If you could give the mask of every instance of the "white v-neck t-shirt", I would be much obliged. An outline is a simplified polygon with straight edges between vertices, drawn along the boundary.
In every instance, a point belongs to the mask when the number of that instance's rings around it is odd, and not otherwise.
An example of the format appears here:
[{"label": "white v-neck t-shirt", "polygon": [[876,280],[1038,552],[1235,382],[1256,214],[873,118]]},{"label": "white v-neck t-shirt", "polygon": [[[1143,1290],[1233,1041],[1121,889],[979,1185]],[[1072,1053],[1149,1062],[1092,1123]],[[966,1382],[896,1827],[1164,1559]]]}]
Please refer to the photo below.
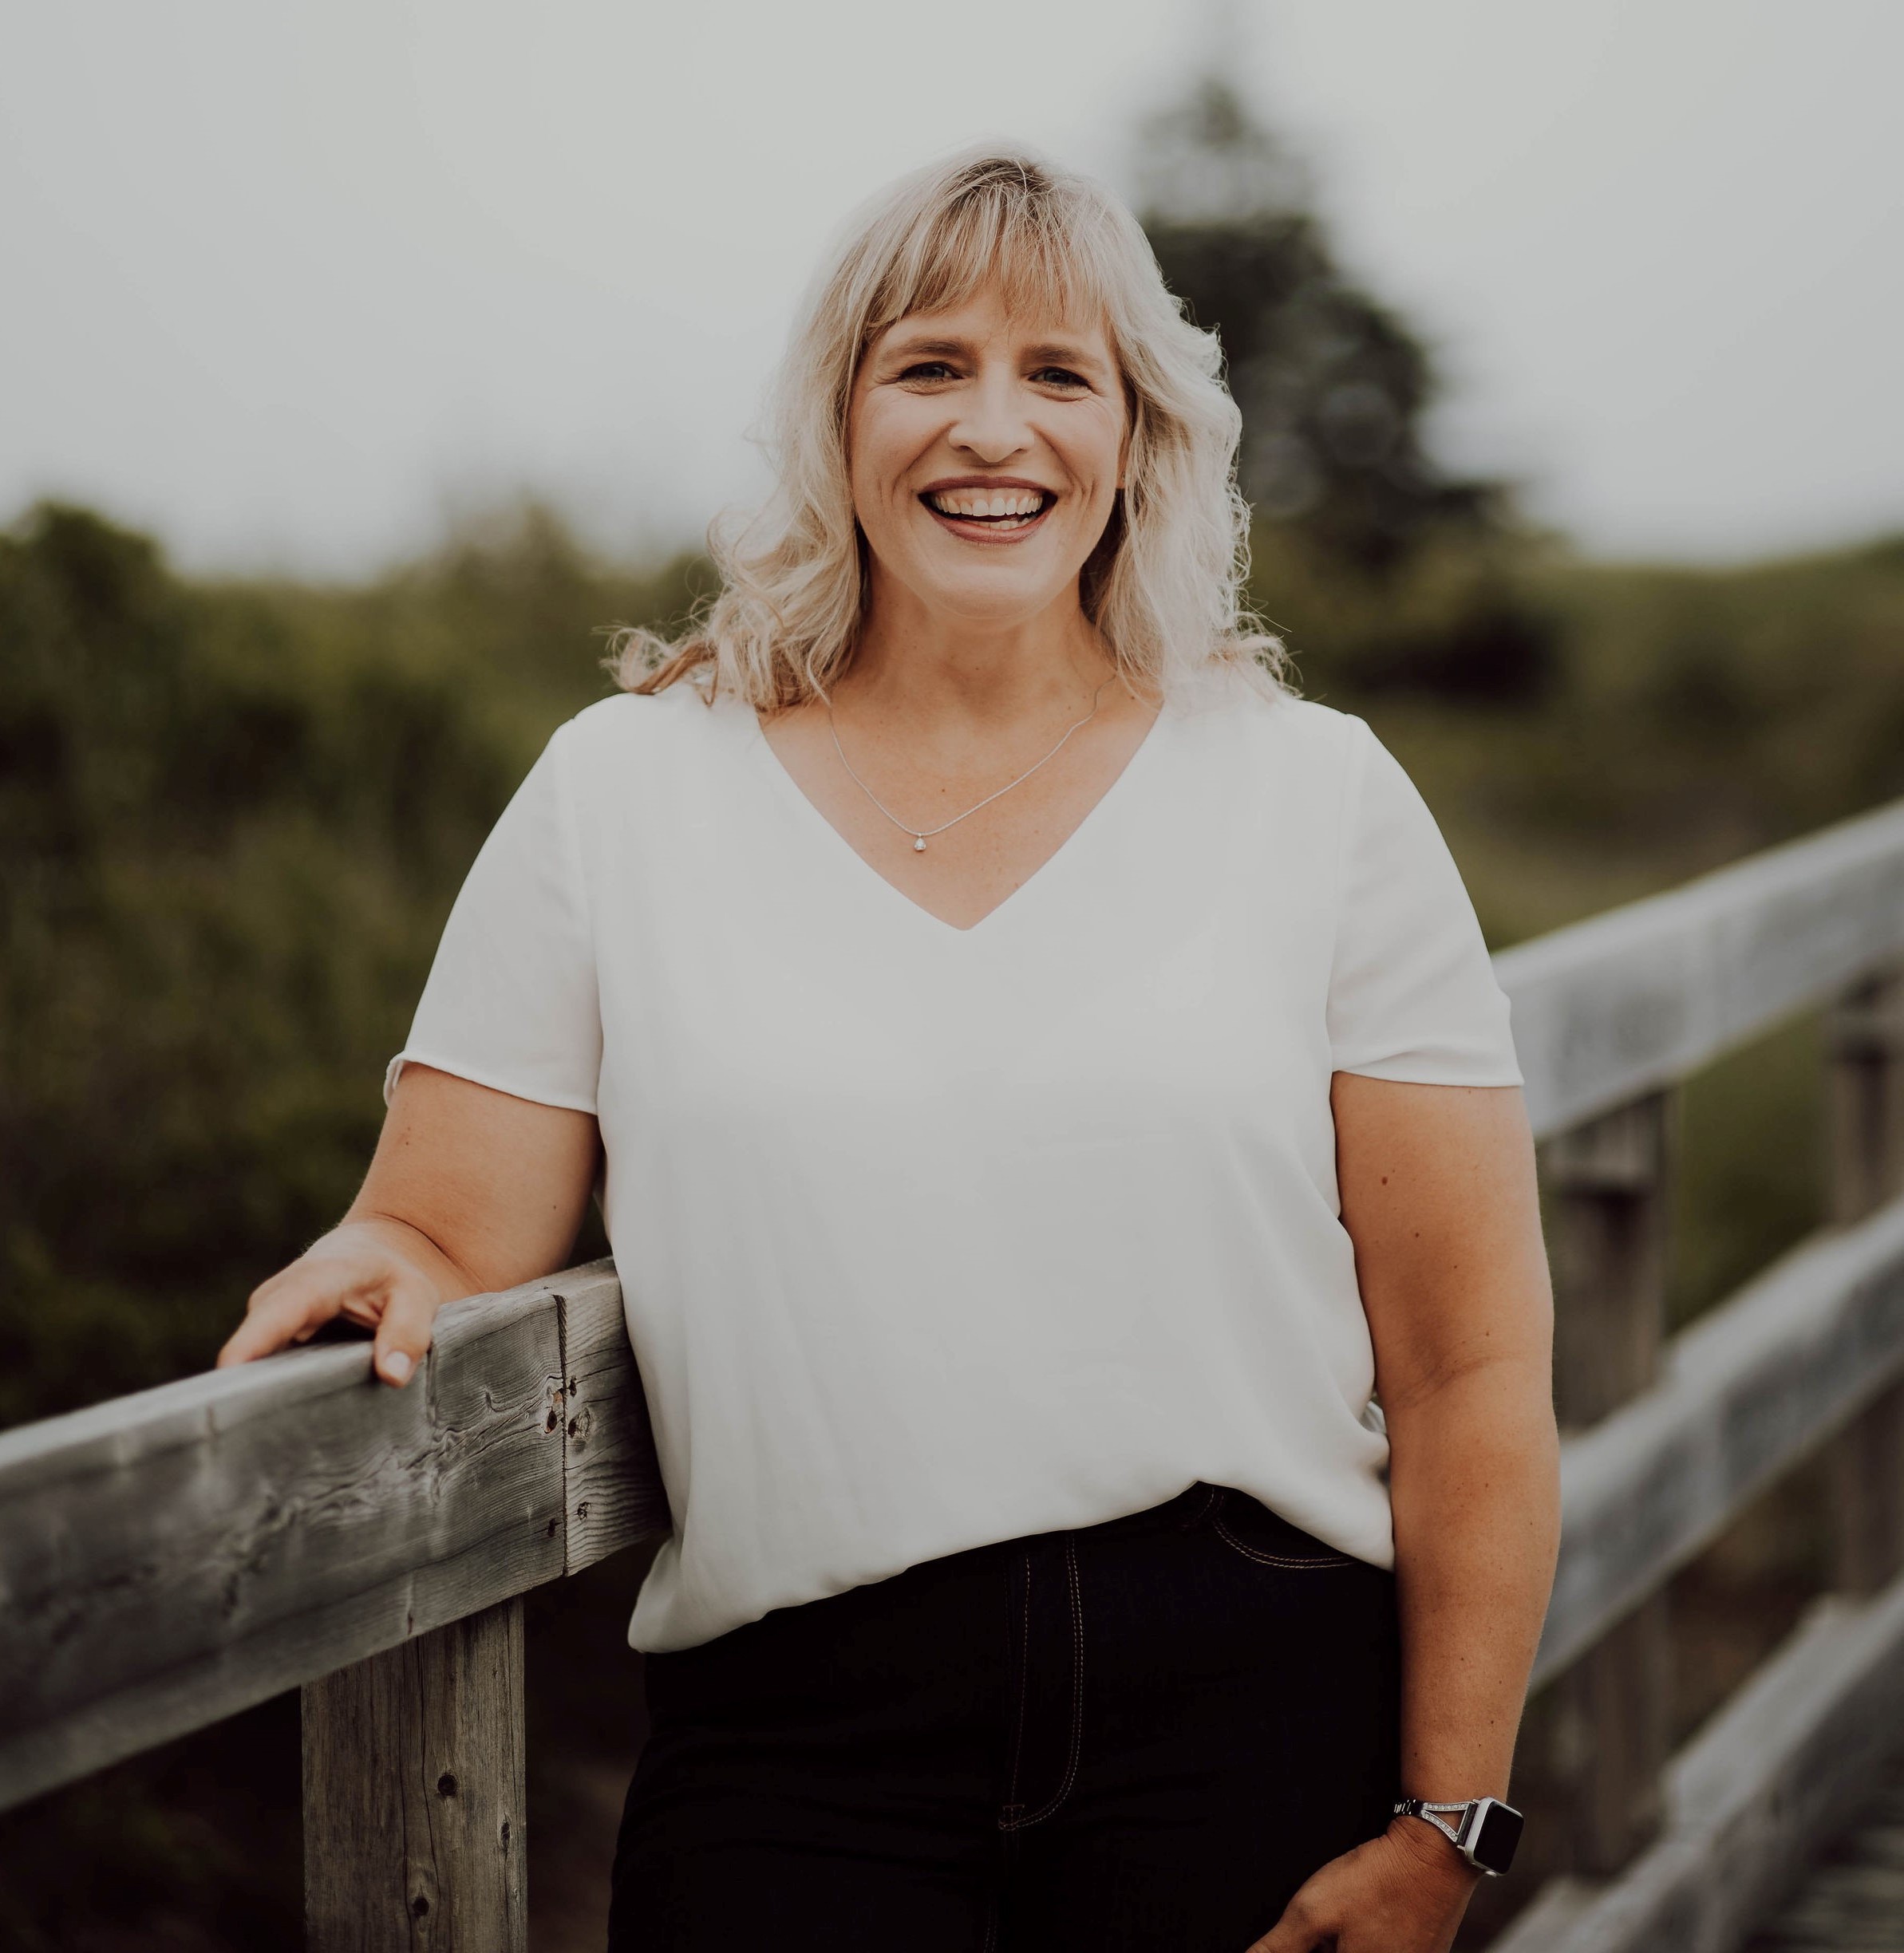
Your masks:
[{"label": "white v-neck t-shirt", "polygon": [[1329,1090],[1333,1071],[1462,1087],[1518,1084],[1507,1009],[1458,873],[1420,795],[1360,719],[1227,684],[1206,702],[1167,704],[1124,771],[1053,858],[974,927],[962,931],[921,909],[860,858],[794,785],[747,708],[680,685],[656,697],[611,697],[559,728],[479,854],[448,923],[404,1058],[535,1101],[596,1114],[605,1146],[602,1205],[675,1528],[640,1590],[630,1639],[646,1651],[691,1647],[776,1608],[881,1580],[922,1560],[1021,1534],[1084,1526],[1155,1505],[1199,1479],[1240,1488],[1349,1555],[1392,1564],[1385,1446],[1350,1241],[1340,1222]]}]

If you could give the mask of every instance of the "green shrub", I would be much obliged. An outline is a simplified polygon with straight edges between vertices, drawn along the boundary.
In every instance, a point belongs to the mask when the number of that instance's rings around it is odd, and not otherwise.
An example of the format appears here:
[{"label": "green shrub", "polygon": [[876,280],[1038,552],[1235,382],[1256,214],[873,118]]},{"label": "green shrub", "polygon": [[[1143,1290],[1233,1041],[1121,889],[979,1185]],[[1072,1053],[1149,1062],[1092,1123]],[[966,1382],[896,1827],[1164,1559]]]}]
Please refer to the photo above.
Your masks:
[{"label": "green shrub", "polygon": [[0,544],[0,1423],[46,1414],[203,1366],[238,1314],[248,1288],[332,1221],[352,1195],[377,1130],[381,1067],[401,1040],[450,899],[488,827],[554,724],[606,689],[595,631],[606,619],[662,617],[685,602],[685,566],[651,580],[596,572],[543,516],[358,592],[182,582],[150,543],[77,509],[42,507]]}]

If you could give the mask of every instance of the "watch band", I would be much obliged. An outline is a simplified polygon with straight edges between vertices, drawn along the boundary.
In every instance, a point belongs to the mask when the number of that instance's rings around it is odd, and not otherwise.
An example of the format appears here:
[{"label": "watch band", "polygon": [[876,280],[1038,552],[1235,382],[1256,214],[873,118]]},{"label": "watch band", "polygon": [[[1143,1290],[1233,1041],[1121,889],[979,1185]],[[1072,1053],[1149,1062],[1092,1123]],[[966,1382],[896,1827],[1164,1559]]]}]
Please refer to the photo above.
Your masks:
[{"label": "watch band", "polygon": [[[1392,1807],[1393,1814],[1417,1817],[1442,1832],[1466,1861],[1487,1876],[1500,1876],[1511,1868],[1524,1825],[1523,1813],[1499,1800],[1486,1797],[1460,1803],[1435,1802],[1409,1798],[1399,1799]],[[1440,1813],[1455,1813],[1456,1821],[1450,1824]]]}]

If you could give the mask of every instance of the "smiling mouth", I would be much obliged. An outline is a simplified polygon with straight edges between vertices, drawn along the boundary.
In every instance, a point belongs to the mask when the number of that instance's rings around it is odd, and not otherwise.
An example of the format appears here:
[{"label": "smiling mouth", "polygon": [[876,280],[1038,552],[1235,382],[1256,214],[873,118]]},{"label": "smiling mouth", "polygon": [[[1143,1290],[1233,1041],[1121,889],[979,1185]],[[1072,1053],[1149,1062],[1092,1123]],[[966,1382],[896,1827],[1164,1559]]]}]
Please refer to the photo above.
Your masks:
[{"label": "smiling mouth", "polygon": [[1057,500],[1056,495],[1045,491],[1017,488],[959,488],[926,492],[918,499],[931,512],[957,531],[999,537],[1021,535],[1033,528]]}]

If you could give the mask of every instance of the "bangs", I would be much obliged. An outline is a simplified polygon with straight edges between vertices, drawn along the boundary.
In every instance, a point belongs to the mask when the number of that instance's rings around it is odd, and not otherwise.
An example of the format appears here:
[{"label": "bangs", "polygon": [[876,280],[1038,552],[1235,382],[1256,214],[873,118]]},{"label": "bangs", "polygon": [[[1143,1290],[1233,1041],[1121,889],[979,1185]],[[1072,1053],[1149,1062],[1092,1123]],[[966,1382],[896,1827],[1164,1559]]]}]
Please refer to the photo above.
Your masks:
[{"label": "bangs", "polygon": [[1016,158],[987,157],[946,185],[942,198],[907,228],[873,284],[862,322],[861,348],[897,320],[914,314],[944,312],[968,302],[982,290],[998,290],[1012,314],[1045,316],[1069,323],[1103,318],[1109,312],[1109,285],[1091,223],[1080,224],[1074,199],[1062,199],[1057,186],[1037,164]]}]

